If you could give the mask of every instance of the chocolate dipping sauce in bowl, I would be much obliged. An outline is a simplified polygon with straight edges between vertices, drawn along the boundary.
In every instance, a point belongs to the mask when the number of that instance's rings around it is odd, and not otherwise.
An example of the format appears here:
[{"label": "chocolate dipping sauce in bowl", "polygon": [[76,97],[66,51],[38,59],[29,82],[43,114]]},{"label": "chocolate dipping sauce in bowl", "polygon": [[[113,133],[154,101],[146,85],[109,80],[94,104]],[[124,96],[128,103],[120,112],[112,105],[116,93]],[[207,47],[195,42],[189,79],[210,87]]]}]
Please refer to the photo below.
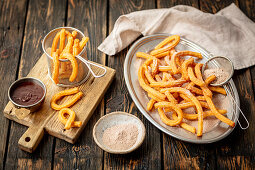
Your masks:
[{"label": "chocolate dipping sauce in bowl", "polygon": [[8,97],[9,99],[13,104],[16,108],[24,108],[30,111],[31,112],[33,112],[39,109],[45,98],[46,92],[46,87],[43,82],[38,79],[30,77],[28,78],[22,78],[13,82],[9,88],[8,93]]}]

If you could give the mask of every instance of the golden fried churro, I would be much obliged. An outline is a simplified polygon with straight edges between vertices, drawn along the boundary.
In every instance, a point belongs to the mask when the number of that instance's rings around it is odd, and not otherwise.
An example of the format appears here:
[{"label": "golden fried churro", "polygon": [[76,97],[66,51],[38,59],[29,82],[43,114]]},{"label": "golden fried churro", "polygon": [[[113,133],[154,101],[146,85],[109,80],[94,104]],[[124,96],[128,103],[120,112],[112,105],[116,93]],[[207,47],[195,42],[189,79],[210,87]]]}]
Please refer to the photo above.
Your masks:
[{"label": "golden fried churro", "polygon": [[[64,108],[60,110],[59,113],[58,117],[61,122],[65,125],[64,129],[68,130],[72,127],[81,127],[82,123],[81,121],[74,121],[75,119],[75,112],[72,110],[68,108]],[[66,113],[69,117],[67,119],[66,115]]]},{"label": "golden fried churro", "polygon": [[[60,110],[64,108],[67,108],[75,104],[83,95],[83,93],[78,91],[80,90],[76,87],[71,89],[70,89],[62,91],[61,91],[53,96],[51,100],[51,107],[55,110]],[[73,94],[75,94],[71,99],[60,105],[56,103],[58,100],[65,96],[68,96]]]}]

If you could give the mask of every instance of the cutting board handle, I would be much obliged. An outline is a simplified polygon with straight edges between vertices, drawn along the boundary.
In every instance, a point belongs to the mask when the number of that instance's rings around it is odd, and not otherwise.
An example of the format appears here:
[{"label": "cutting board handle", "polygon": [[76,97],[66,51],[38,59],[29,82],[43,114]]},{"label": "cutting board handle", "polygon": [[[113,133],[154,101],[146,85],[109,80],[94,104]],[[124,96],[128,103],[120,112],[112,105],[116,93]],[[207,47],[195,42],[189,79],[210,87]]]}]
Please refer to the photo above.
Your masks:
[{"label": "cutting board handle", "polygon": [[43,137],[44,133],[44,129],[43,127],[35,126],[30,126],[27,131],[22,135],[18,142],[19,147],[23,150],[31,153],[35,150],[38,145]]}]

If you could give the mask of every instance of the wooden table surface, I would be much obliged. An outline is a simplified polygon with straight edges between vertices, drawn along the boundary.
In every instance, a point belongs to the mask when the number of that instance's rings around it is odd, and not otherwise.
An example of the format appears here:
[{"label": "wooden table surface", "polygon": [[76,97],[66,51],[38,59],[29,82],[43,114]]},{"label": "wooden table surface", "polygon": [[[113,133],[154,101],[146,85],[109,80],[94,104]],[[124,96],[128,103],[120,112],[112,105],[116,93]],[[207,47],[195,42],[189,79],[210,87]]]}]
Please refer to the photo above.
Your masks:
[{"label": "wooden table surface", "polygon": [[[155,127],[139,112],[129,94],[124,81],[123,70],[123,63],[129,47],[114,56],[108,56],[98,51],[97,46],[110,34],[116,20],[120,15],[140,10],[158,8],[166,8],[181,4],[189,5],[206,12],[215,13],[233,2],[251,19],[255,22],[255,0],[156,0],[152,1],[134,0],[69,0],[0,0],[0,7],[0,86],[2,90],[0,94],[0,110],[3,110],[8,101],[7,92],[9,85],[17,79],[26,76],[42,54],[41,42],[46,33],[59,26],[72,26],[84,31],[90,37],[89,48],[89,59],[106,65],[117,70],[116,77],[99,106],[85,128],[76,144],[73,145],[48,135],[45,135],[37,150],[32,155],[18,149],[18,140],[27,128],[0,116],[0,169],[104,169],[187,169],[255,169],[255,104],[254,99],[255,77],[255,67],[236,71],[233,78],[239,93],[241,106],[250,123],[249,129],[243,131],[237,126],[233,132],[226,138],[213,144],[201,145],[186,143],[164,134]],[[92,128],[96,121],[102,116],[113,111],[124,111],[136,115],[144,122],[147,130],[146,138],[142,146],[134,152],[126,155],[115,155],[104,152],[94,142],[92,136]]]}]

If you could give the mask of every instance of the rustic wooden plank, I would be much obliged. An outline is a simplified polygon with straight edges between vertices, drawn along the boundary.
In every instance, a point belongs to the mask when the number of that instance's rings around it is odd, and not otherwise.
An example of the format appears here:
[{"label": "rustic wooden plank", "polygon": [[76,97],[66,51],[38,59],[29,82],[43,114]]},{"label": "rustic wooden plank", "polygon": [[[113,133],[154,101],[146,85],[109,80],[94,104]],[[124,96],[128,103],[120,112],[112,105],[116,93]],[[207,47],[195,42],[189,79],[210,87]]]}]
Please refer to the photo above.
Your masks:
[{"label": "rustic wooden plank", "polygon": [[[247,0],[245,1],[239,1],[239,5],[241,10],[254,22],[255,22],[255,0]],[[253,89],[253,95],[255,91],[255,66],[252,66],[251,68],[250,66],[251,78]],[[254,116],[253,118],[250,118],[254,120]],[[254,155],[255,157],[255,152]],[[253,104],[254,106],[254,103]]]},{"label": "rustic wooden plank", "polygon": [[[175,139],[165,134],[163,134],[163,148],[164,168],[167,169],[175,169],[173,168],[182,169],[202,169],[209,168],[214,169],[214,165],[215,161],[214,156],[215,154],[213,148],[209,145],[210,146],[192,144]],[[190,0],[186,1],[184,0],[180,1],[176,1],[174,0],[170,1],[158,0],[158,8],[168,8],[173,6],[182,4],[183,5],[188,5],[192,6],[196,8],[199,8],[199,4],[197,0]]]},{"label": "rustic wooden plank", "polygon": [[99,106],[90,119],[87,125],[82,132],[80,137],[76,143],[74,145],[61,140],[56,139],[56,148],[54,151],[54,164],[53,168],[56,169],[91,169],[89,168],[96,169],[102,169],[103,165],[102,163],[103,155],[103,151],[98,147],[96,145],[93,139],[92,134],[93,127],[95,123],[100,117],[103,112],[104,114],[104,102],[101,102],[101,106]]},{"label": "rustic wooden plank", "polygon": [[[26,18],[25,33],[23,43],[20,65],[19,77],[27,76],[27,74],[42,54],[41,41],[48,31],[55,27],[63,25],[65,16],[66,2],[61,0],[45,1],[29,1],[27,19]],[[24,169],[50,169],[51,167],[53,143],[53,137],[49,137],[45,136],[35,153],[33,154],[26,153],[18,148],[18,141],[27,128],[16,123],[12,123],[10,133],[10,137],[7,157],[6,164],[6,169],[15,169],[19,168]]]},{"label": "rustic wooden plank", "polygon": [[[23,35],[25,18],[26,14],[26,8],[27,0],[14,0],[10,1],[1,1],[0,4],[1,8],[0,15],[0,63],[0,87],[4,90],[0,94],[0,101],[1,99],[0,108],[1,112],[8,101],[7,92],[8,92],[8,88],[13,81],[15,80],[17,71],[20,54],[20,47],[21,49]],[[0,115],[0,120],[2,128],[0,130],[0,138],[2,139],[0,142],[0,170],[4,165],[4,156],[7,142],[9,140],[7,135],[10,123],[7,119]]]},{"label": "rustic wooden plank", "polygon": [[[146,120],[138,110],[134,104],[128,93],[124,80],[123,67],[124,60],[129,47],[119,53],[113,56],[109,56],[108,61],[108,65],[116,70],[116,79],[113,83],[113,87],[109,92],[106,97],[106,112],[109,113],[115,111],[123,111],[128,112],[137,116],[144,122],[147,131],[145,140],[141,147],[137,150],[132,153],[125,155],[118,155],[110,154],[105,152],[104,161],[104,169],[161,169],[161,132],[154,127],[150,122]],[[109,9],[109,32],[112,31],[115,22],[120,15],[129,13],[135,11],[153,8],[155,8],[155,1],[129,1],[119,0],[121,1],[110,0]]]},{"label": "rustic wooden plank", "polygon": [[238,0],[221,0],[213,1],[202,0],[198,1],[200,2],[200,9],[205,12],[214,13],[215,13],[231,4],[232,3],[236,3],[234,4],[238,5]]},{"label": "rustic wooden plank", "polygon": [[[105,108],[104,99],[93,114],[75,145],[72,145],[61,140],[56,139],[56,144],[54,162],[54,169],[91,169],[92,166],[94,170],[95,169],[102,169],[103,165],[102,163],[103,159],[103,152],[96,144],[93,139],[92,133],[93,127],[97,120],[103,115],[105,111],[104,106]],[[68,14],[67,25],[77,28],[85,33],[85,35],[89,36],[90,40],[88,44],[88,58],[93,61],[103,64],[105,64],[106,60],[106,56],[98,51],[97,47],[103,40],[106,36],[107,24],[107,1],[100,0],[98,1],[69,1],[68,6]],[[112,86],[110,84],[110,89]]]},{"label": "rustic wooden plank", "polygon": [[[254,9],[255,5],[255,1],[253,0],[247,0],[245,1],[239,1],[239,5],[241,10],[254,22],[255,22],[255,11]],[[247,97],[250,95],[245,95],[247,101],[250,101],[249,103],[252,108],[250,113],[254,113],[255,112],[254,109],[255,101],[254,103],[255,83],[255,66],[253,66],[250,68],[252,84],[253,88],[253,93],[252,90],[250,94],[253,94],[253,99],[251,95],[251,101]],[[250,118],[249,119],[250,123],[252,127],[250,128],[248,134],[253,134],[254,130],[254,123],[255,117],[254,119],[254,114],[248,114],[252,117]],[[252,156],[251,154],[251,159],[253,163],[251,167],[254,169],[255,169],[255,152],[253,152]],[[253,141],[255,141],[254,139]],[[254,146],[253,147],[254,149]]]},{"label": "rustic wooden plank", "polygon": [[[255,114],[254,116],[255,110],[254,92],[255,78],[255,66],[235,72],[234,80],[238,90],[240,99],[241,108],[244,113],[249,121],[250,127],[246,130],[242,130],[238,127],[229,138],[224,141],[218,151],[221,156],[218,160],[219,164],[218,165],[219,168],[223,168],[234,167],[238,169],[254,169],[255,167],[254,161],[255,155],[255,149],[254,144],[255,138],[254,134],[255,126]],[[255,1],[250,0],[248,1],[239,1],[239,6],[242,11],[251,19],[255,22],[255,13],[254,9]],[[241,118],[241,123],[245,125],[245,121]],[[226,159],[227,155],[231,155],[230,157]]]},{"label": "rustic wooden plank", "polygon": [[[254,90],[253,92],[250,70],[248,69],[243,69],[245,70],[235,71],[234,81],[238,91],[240,99],[240,105],[242,110],[246,116],[249,121],[250,125],[249,129],[243,130],[238,126],[236,128],[230,136],[223,140],[219,142],[215,146],[217,149],[217,163],[218,167],[224,167],[228,169],[230,168],[250,166],[249,159],[254,159],[255,155],[255,149],[254,144],[255,138],[254,134],[255,126],[255,114],[254,116],[255,111]],[[243,119],[239,119],[244,126],[245,122]],[[236,162],[236,161],[241,159],[244,160]],[[255,166],[253,161],[253,163],[253,169]],[[238,164],[235,166],[234,162]]]},{"label": "rustic wooden plank", "polygon": [[172,0],[168,1],[164,0],[157,0],[157,8],[168,8],[172,7],[176,5],[185,5],[192,6],[196,8],[199,8],[199,5],[198,0]]},{"label": "rustic wooden plank", "polygon": [[253,158],[245,156],[231,156],[229,157],[221,157],[218,161],[218,169],[229,169],[229,167],[232,167],[232,169],[254,169],[255,165],[254,156]]},{"label": "rustic wooden plank", "polygon": [[254,22],[255,22],[255,13],[254,9],[255,5],[255,1],[253,0],[240,1],[242,0],[239,1],[239,6],[242,11]]},{"label": "rustic wooden plank", "polygon": [[[241,130],[238,125],[230,136],[223,140],[213,145],[216,149],[217,156],[216,157],[216,162],[217,168],[222,169],[239,169],[238,167],[246,169],[253,165],[253,169],[255,164],[251,164],[252,160],[254,160],[254,152],[255,154],[254,146],[254,142],[255,138],[253,134],[255,126],[254,125],[254,114],[255,110],[254,99],[254,90],[252,86],[252,81],[251,76],[250,69],[244,69],[239,71],[235,71],[234,77],[233,78],[239,94],[241,108],[246,116],[250,122],[250,127],[246,130]],[[201,1],[200,5],[204,12],[212,12],[214,13],[223,8],[227,6],[233,2],[238,6],[239,4],[237,0],[229,1],[223,0],[225,1],[221,1],[213,3],[209,1]],[[241,9],[249,15],[253,9],[248,6],[245,8]],[[245,6],[242,1],[240,1],[241,7]],[[245,123],[241,118],[241,123]],[[249,8],[251,11],[247,12]]]}]

